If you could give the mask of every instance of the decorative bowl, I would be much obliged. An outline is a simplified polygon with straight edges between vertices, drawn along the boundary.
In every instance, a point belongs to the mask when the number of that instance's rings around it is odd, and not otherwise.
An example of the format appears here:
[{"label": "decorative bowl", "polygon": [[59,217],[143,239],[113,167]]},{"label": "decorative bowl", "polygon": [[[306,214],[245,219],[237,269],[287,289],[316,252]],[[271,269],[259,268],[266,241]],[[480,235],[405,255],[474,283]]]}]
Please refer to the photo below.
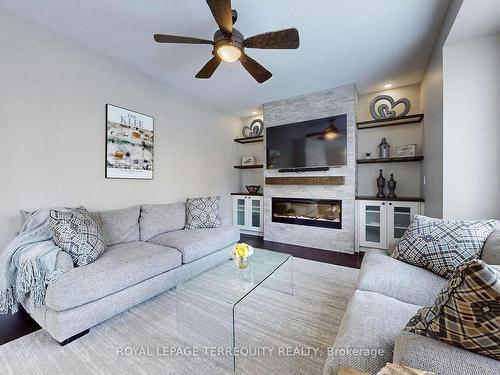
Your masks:
[{"label": "decorative bowl", "polygon": [[247,191],[251,194],[255,194],[259,191],[261,186],[259,185],[246,185],[246,187]]}]

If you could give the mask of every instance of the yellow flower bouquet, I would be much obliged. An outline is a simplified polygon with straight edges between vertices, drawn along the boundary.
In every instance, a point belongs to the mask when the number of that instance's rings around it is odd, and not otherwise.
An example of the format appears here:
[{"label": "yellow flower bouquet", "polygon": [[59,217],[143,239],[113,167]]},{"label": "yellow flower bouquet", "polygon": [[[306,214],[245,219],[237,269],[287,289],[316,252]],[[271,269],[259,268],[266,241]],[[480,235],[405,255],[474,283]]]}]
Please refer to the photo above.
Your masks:
[{"label": "yellow flower bouquet", "polygon": [[247,244],[243,243],[238,243],[233,247],[232,258],[239,267],[243,269],[248,267],[248,258],[253,255],[253,247]]}]

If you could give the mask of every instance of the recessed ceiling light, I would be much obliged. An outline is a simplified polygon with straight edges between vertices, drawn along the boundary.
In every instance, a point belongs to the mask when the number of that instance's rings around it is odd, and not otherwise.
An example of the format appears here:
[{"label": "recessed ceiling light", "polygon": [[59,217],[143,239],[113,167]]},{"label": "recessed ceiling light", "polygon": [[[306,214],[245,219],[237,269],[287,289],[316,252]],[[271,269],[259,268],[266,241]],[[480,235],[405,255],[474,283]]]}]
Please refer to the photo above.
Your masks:
[{"label": "recessed ceiling light", "polygon": [[257,111],[253,111],[252,114],[252,115],[256,115],[259,113]]},{"label": "recessed ceiling light", "polygon": [[384,87],[385,88],[387,89],[392,87],[392,84],[385,84]]}]

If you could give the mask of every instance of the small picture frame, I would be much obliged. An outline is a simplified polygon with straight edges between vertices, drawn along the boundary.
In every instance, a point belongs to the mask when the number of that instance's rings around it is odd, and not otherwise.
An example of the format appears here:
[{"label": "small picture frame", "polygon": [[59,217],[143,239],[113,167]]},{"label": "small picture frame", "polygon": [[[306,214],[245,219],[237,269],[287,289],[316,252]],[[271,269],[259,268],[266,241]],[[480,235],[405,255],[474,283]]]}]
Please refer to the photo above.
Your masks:
[{"label": "small picture frame", "polygon": [[407,144],[409,145],[404,145],[396,146],[395,156],[398,157],[415,157],[417,154],[417,145],[415,144]]},{"label": "small picture frame", "polygon": [[255,165],[256,161],[254,156],[244,156],[242,157],[241,158],[241,166],[251,166]]}]

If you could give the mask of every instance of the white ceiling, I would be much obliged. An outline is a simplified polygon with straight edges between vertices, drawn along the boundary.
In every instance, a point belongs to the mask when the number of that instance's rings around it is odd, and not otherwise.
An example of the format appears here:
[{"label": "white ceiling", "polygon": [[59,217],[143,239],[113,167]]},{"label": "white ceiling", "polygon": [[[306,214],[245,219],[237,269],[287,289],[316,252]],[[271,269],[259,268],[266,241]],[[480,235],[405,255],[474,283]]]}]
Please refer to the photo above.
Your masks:
[{"label": "white ceiling", "polygon": [[302,46],[297,50],[247,50],[248,55],[254,58],[274,74],[273,78],[260,86],[238,63],[223,63],[210,80],[198,80],[193,76],[211,57],[211,45],[162,45],[154,43],[152,37],[155,32],[211,39],[217,27],[204,0],[150,0],[146,1],[128,0],[0,0],[0,4],[14,12],[116,59],[141,71],[239,116],[250,116],[262,103],[355,82],[361,94],[381,90],[384,83],[390,82],[396,87],[419,82],[450,0],[253,0],[233,0],[232,5],[240,13],[236,26],[245,36],[292,27],[298,28]]},{"label": "white ceiling", "polygon": [[446,40],[446,44],[450,44],[457,43],[484,36],[500,33],[500,0],[464,0]]}]

